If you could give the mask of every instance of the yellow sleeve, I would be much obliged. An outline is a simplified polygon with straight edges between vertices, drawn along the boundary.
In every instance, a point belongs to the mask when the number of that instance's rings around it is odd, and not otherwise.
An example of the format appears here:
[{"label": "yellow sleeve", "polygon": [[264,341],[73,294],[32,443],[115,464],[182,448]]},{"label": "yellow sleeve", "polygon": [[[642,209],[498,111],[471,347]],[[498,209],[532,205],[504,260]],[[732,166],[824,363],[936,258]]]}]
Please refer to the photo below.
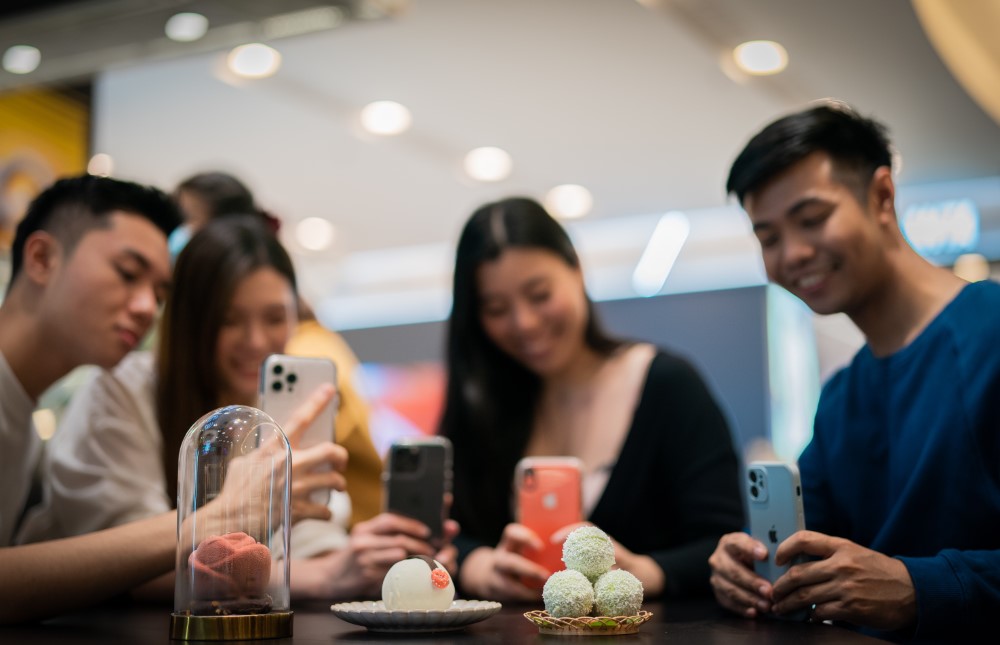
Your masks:
[{"label": "yellow sleeve", "polygon": [[352,375],[360,362],[340,335],[324,328],[315,320],[301,322],[286,347],[286,353],[307,357],[323,357],[332,359],[337,366],[340,406],[336,419],[336,441],[348,450],[349,458],[346,474],[347,491],[351,498],[352,510],[351,526],[358,522],[372,518],[382,510],[382,486],[381,482],[382,462],[371,439],[368,423],[368,412],[366,404],[352,384]]}]

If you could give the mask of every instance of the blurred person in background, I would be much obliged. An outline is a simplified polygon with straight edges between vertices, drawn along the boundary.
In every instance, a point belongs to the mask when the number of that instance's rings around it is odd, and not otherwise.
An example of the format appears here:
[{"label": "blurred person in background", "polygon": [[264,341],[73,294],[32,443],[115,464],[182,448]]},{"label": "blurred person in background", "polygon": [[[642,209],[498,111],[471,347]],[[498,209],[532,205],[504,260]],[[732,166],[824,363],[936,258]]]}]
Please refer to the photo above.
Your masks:
[{"label": "blurred person in background", "polygon": [[[572,456],[583,462],[583,516],[614,539],[616,564],[640,578],[648,598],[709,594],[707,558],[721,535],[744,526],[736,456],[726,419],[699,374],[686,360],[650,344],[617,340],[603,331],[586,291],[579,259],[565,230],[534,200],[514,197],[482,206],[467,221],[457,246],[452,310],[448,325],[447,392],[441,432],[454,443],[454,516],[463,529],[457,541],[462,559],[459,581],[467,593],[486,598],[537,600],[550,571],[523,556],[526,549],[540,549],[544,538],[513,519],[510,492],[517,462],[525,456]],[[556,533],[554,540],[564,539],[572,526]]]}]

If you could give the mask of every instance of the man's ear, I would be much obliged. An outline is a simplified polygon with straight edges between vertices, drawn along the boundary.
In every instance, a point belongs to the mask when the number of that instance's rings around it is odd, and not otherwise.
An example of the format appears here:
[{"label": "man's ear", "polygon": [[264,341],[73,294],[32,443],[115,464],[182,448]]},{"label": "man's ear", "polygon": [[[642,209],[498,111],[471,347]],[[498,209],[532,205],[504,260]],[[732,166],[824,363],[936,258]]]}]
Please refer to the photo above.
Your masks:
[{"label": "man's ear", "polygon": [[895,188],[891,169],[886,166],[880,166],[873,174],[869,189],[869,204],[873,212],[882,224],[896,223],[895,200]]},{"label": "man's ear", "polygon": [[60,266],[63,258],[62,246],[58,240],[46,231],[35,231],[25,240],[22,262],[21,273],[32,282],[41,286],[47,285]]}]

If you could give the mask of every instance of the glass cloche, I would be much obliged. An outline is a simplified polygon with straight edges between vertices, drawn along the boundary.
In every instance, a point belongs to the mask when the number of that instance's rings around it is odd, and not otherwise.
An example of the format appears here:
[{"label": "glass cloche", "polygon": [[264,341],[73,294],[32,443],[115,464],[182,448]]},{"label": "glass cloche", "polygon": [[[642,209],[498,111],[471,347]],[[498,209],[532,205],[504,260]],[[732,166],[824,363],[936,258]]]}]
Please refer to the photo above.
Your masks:
[{"label": "glass cloche", "polygon": [[267,414],[251,406],[227,406],[206,414],[189,429],[181,446],[178,465],[178,533],[174,611],[171,626],[171,638],[189,640],[226,640],[291,636],[292,618],[289,587],[289,547],[291,454],[289,444],[281,429]]}]

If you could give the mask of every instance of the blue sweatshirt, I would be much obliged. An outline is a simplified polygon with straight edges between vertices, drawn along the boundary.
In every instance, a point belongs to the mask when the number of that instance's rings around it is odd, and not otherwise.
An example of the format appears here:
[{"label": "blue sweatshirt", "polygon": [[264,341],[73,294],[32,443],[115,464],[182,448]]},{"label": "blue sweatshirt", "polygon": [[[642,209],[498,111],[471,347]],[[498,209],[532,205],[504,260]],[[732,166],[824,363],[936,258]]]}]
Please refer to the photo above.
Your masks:
[{"label": "blue sweatshirt", "polygon": [[918,620],[913,639],[962,639],[994,630],[1000,607],[1000,284],[983,282],[966,286],[912,343],[889,357],[876,358],[867,345],[824,386],[816,416],[814,437],[799,459],[807,528],[843,538],[900,559],[909,571],[916,591]]}]

